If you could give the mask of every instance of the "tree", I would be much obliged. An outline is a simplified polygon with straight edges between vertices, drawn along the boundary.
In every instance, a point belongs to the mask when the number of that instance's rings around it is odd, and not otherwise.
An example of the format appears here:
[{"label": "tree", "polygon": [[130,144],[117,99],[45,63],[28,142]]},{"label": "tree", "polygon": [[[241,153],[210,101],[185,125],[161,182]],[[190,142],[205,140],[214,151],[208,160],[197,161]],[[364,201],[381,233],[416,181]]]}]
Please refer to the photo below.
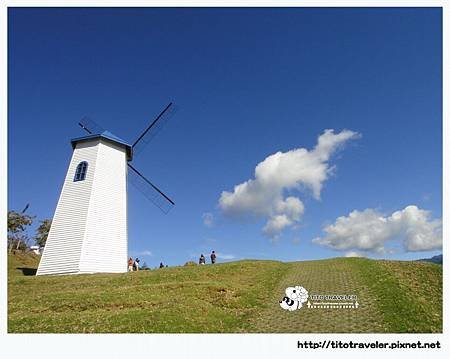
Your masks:
[{"label": "tree", "polygon": [[12,210],[8,212],[8,224],[7,222],[8,230],[8,244],[10,252],[15,246],[16,250],[25,248],[29,238],[26,232],[27,227],[31,225],[35,217],[21,213]]},{"label": "tree", "polygon": [[189,261],[185,263],[184,266],[195,266],[198,264],[194,261]]},{"label": "tree", "polygon": [[36,231],[36,235],[34,237],[35,243],[41,247],[44,247],[47,239],[52,222],[52,220],[50,219],[46,219],[41,221],[40,222],[40,226],[38,227]]},{"label": "tree", "polygon": [[142,270],[149,270],[150,269],[145,261],[144,261],[143,265],[141,267]]}]

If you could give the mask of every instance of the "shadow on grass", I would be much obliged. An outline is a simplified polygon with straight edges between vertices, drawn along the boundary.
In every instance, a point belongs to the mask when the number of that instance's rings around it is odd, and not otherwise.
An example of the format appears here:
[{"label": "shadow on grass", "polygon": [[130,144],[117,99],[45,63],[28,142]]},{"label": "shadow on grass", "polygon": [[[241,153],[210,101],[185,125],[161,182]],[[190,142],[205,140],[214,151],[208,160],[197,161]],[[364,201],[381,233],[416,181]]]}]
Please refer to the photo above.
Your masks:
[{"label": "shadow on grass", "polygon": [[22,271],[23,275],[28,276],[32,276],[36,275],[37,269],[35,268],[18,267],[17,267],[16,269],[18,269]]}]

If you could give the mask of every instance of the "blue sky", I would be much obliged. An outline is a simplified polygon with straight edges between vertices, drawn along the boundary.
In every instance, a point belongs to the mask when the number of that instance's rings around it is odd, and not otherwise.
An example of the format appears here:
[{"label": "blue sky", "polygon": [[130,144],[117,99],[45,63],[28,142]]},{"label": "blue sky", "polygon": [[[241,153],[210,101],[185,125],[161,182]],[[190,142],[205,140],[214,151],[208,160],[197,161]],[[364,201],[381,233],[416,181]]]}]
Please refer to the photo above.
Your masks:
[{"label": "blue sky", "polygon": [[[129,190],[129,251],[153,266],[162,261],[170,265],[182,264],[214,249],[220,254],[219,261],[244,258],[277,259],[285,261],[332,257],[357,252],[368,256],[405,259],[424,257],[442,252],[439,248],[421,251],[404,249],[402,243],[411,225],[425,237],[435,230],[442,215],[442,35],[441,10],[429,8],[287,9],[37,9],[9,9],[9,109],[9,190],[9,208],[19,210],[30,201],[30,212],[44,219],[53,214],[71,155],[70,139],[84,134],[76,124],[85,114],[119,137],[132,142],[169,101],[174,101],[180,109],[133,164],[174,200],[176,205],[168,215],[164,214],[131,186]],[[333,153],[326,166],[334,169],[323,182],[319,200],[303,182],[296,188],[282,189],[283,198],[292,195],[300,200],[304,208],[298,220],[283,229],[275,240],[262,233],[269,215],[231,214],[219,202],[223,191],[233,192],[233,187],[254,178],[255,167],[272,154],[302,148],[312,152],[319,136],[330,128],[337,134],[346,129],[359,134]],[[387,251],[363,250],[359,241],[354,248],[342,238],[331,237],[333,246],[311,240],[326,237],[323,229],[356,209],[356,220],[366,221],[383,216],[385,238],[374,239],[386,244]],[[405,210],[397,221],[392,214],[408,206],[416,206],[419,211],[419,226]],[[202,217],[207,212],[213,216],[212,226],[204,225]],[[349,221],[347,230],[357,228]],[[346,249],[335,250],[338,243]]]}]

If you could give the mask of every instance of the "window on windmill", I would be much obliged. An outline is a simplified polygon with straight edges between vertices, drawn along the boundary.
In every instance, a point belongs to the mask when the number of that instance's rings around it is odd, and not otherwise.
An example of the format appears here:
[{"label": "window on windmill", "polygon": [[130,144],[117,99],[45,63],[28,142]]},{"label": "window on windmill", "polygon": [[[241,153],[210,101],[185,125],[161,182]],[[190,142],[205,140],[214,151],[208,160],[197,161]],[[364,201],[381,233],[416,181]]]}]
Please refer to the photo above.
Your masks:
[{"label": "window on windmill", "polygon": [[74,179],[74,182],[78,181],[82,181],[85,180],[86,175],[87,171],[88,163],[85,161],[81,162],[77,165],[77,166]]}]

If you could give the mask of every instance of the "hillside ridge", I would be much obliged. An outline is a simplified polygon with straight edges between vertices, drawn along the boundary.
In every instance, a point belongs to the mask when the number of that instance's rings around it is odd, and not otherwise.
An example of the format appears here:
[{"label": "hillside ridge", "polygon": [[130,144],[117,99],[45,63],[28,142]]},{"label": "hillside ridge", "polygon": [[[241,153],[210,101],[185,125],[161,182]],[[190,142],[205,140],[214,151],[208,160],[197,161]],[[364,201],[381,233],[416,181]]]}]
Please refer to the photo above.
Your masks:
[{"label": "hillside ridge", "polygon": [[[184,266],[129,273],[64,276],[34,276],[40,257],[30,254],[15,254],[8,257],[8,331],[12,333],[90,333],[132,333],[294,333],[298,332],[380,333],[442,332],[442,266],[426,262],[377,260],[362,258],[337,258],[287,263],[269,260],[246,260],[203,266]],[[357,309],[324,308],[320,309],[302,308],[294,312],[283,310],[279,303],[289,286],[303,285],[311,294],[342,294],[357,295],[359,305]]]}]

